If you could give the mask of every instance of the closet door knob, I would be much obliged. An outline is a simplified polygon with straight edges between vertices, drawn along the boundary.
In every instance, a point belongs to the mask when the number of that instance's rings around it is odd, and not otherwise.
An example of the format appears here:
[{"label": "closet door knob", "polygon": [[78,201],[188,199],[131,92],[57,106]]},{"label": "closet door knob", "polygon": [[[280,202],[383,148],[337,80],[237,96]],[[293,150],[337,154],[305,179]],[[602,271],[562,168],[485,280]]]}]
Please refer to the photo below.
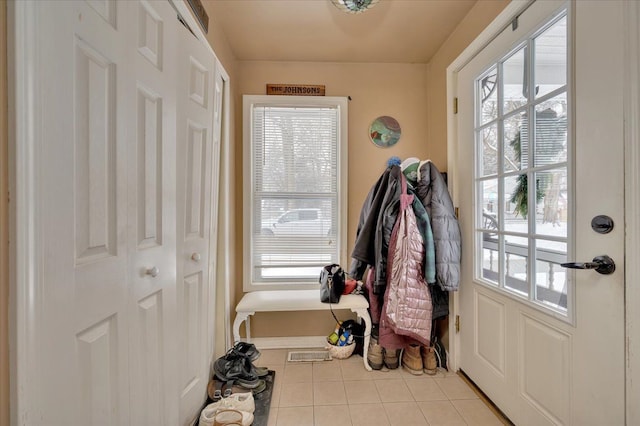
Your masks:
[{"label": "closet door knob", "polygon": [[195,262],[199,262],[201,259],[201,255],[199,253],[195,252],[191,255],[191,259]]},{"label": "closet door knob", "polygon": [[146,275],[150,275],[152,277],[156,277],[159,273],[160,271],[158,270],[160,269],[155,266],[154,267],[147,269],[145,272]]}]

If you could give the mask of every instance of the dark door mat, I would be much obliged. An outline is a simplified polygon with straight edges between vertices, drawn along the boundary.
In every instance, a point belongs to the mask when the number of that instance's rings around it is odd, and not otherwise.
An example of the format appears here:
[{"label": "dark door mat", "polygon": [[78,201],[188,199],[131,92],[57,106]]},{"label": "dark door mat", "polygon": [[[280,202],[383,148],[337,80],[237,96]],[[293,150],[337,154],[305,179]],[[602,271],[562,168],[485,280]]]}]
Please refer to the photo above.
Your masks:
[{"label": "dark door mat", "polygon": [[[255,407],[254,416],[254,421],[251,426],[268,426],[269,412],[272,396],[274,385],[275,375],[275,371],[271,370],[268,370],[268,375],[261,379],[265,380],[266,389],[254,396]],[[201,408],[201,410],[209,404],[213,402],[208,396],[206,402]],[[195,425],[199,425],[199,414],[194,424]]]},{"label": "dark door mat", "polygon": [[269,414],[275,378],[275,371],[269,370],[268,375],[264,379],[266,383],[266,387],[264,391],[254,396],[255,405],[254,420],[252,426],[267,426],[268,424]]}]

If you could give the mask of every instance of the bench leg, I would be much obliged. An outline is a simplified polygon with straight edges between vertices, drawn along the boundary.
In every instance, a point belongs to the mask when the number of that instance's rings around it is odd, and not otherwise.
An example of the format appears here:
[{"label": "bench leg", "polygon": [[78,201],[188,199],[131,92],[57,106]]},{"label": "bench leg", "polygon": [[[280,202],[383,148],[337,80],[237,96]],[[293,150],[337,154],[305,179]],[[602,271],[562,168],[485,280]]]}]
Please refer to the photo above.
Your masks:
[{"label": "bench leg", "polygon": [[370,337],[372,326],[370,316],[367,309],[351,309],[358,317],[365,321],[363,356],[364,366],[366,370],[371,371],[373,369],[369,366],[367,358],[368,354],[368,349],[370,341]]},{"label": "bench leg", "polygon": [[[251,323],[249,314],[246,318],[245,323],[246,338],[247,342],[250,342],[251,340],[251,333],[250,329],[251,329],[250,323]],[[253,313],[250,314],[253,315]]]},{"label": "bench leg", "polygon": [[246,321],[247,340],[250,340],[250,329],[249,316],[254,314],[254,312],[238,312],[234,321],[233,330],[234,344],[240,341],[240,332],[239,332],[241,323]]}]

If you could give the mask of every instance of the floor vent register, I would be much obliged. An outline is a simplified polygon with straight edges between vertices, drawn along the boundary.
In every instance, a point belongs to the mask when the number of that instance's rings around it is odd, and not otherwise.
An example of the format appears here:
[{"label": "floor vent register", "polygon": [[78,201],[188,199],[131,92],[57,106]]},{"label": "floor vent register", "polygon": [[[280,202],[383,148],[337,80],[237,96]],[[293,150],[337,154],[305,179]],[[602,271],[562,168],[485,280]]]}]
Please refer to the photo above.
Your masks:
[{"label": "floor vent register", "polygon": [[328,361],[332,360],[332,358],[328,351],[318,350],[314,351],[292,351],[288,353],[288,362],[303,362],[324,361]]}]

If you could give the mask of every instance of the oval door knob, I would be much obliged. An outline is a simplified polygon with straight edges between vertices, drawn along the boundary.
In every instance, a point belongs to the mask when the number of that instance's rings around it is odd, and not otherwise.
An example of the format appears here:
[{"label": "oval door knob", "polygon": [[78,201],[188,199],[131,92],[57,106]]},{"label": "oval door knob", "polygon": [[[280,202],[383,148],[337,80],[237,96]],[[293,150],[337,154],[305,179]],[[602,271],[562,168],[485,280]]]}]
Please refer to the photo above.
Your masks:
[{"label": "oval door knob", "polygon": [[577,262],[562,263],[561,266],[566,268],[579,269],[595,269],[598,273],[607,275],[613,273],[615,270],[615,262],[610,257],[606,255],[596,256],[592,262],[581,263]]},{"label": "oval door knob", "polygon": [[199,262],[201,259],[201,255],[199,253],[195,252],[191,255],[191,259],[195,262]]},{"label": "oval door knob", "polygon": [[146,275],[150,275],[151,277],[155,277],[160,273],[159,268],[158,268],[154,266],[154,267],[147,269],[145,272]]}]

